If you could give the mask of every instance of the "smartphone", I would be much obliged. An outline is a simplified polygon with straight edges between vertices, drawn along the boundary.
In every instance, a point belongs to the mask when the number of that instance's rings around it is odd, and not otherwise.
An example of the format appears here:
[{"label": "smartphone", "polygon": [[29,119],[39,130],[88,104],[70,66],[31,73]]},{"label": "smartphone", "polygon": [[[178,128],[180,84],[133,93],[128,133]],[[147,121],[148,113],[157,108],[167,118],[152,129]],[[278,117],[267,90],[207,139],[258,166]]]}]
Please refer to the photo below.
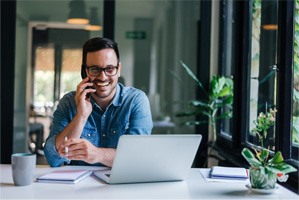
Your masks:
[{"label": "smartphone", "polygon": [[[82,79],[85,79],[87,76],[86,72],[86,68],[85,65],[82,64],[81,69],[81,75]],[[90,93],[87,93],[86,96],[86,98],[90,98]],[[90,89],[92,87],[88,86],[87,85],[86,89]]]}]

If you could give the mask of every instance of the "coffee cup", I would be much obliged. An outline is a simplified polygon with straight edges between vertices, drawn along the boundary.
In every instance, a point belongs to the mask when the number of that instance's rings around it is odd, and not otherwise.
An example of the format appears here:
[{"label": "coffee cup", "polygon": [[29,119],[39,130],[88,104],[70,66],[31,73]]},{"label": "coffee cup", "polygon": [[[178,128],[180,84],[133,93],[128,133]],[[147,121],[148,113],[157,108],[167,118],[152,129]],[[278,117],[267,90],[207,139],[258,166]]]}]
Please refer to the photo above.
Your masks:
[{"label": "coffee cup", "polygon": [[36,165],[36,154],[28,153],[16,153],[11,155],[11,159],[12,173],[13,181],[16,186],[24,186],[29,185],[32,183],[35,171]]}]

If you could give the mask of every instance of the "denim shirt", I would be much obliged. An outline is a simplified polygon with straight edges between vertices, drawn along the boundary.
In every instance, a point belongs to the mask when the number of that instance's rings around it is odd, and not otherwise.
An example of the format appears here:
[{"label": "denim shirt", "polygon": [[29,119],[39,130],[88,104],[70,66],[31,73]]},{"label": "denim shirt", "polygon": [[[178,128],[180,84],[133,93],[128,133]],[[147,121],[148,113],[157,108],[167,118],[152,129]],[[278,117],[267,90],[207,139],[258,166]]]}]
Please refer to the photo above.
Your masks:
[{"label": "denim shirt", "polygon": [[[91,96],[91,103],[93,107],[92,112],[88,118],[80,137],[87,140],[97,147],[110,148],[114,148],[116,149],[120,135],[131,134],[133,135],[138,134],[142,135],[145,134],[150,134],[153,127],[152,119],[149,101],[145,93],[133,87],[124,87],[122,84],[118,83],[115,96],[110,105],[103,112]],[[50,132],[49,137],[47,138],[44,150],[49,165],[53,167],[59,166],[63,164],[86,165],[91,165],[83,161],[72,161],[60,156],[55,147],[55,137],[69,124],[76,114],[75,92],[69,92],[61,99],[53,116],[53,121]],[[100,163],[95,163],[94,165],[103,165]]]}]

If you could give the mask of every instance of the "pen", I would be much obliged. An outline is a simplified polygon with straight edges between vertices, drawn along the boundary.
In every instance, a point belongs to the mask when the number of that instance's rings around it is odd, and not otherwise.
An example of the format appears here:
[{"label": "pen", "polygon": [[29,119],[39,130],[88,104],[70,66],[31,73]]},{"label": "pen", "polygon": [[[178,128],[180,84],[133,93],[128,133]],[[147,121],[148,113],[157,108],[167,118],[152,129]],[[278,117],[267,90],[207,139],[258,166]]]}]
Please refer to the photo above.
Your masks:
[{"label": "pen", "polygon": [[[65,147],[65,151],[67,157],[68,155],[68,147]],[[64,141],[67,141],[68,137],[67,139],[67,136],[65,136]]]}]

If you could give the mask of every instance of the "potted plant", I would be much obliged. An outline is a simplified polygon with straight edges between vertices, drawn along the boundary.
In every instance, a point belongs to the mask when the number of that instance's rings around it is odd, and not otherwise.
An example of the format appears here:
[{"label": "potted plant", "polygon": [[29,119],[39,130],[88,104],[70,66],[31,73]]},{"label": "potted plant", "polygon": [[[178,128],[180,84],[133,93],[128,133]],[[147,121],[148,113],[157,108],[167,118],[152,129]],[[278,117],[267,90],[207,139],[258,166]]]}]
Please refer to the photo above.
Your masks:
[{"label": "potted plant", "polygon": [[277,151],[274,156],[270,159],[270,152],[269,148],[264,148],[264,142],[267,138],[268,131],[275,123],[275,113],[278,111],[275,109],[270,109],[270,111],[265,113],[261,112],[258,117],[253,123],[257,126],[251,130],[257,137],[261,145],[261,148],[254,148],[255,155],[247,148],[242,149],[242,155],[247,161],[250,164],[249,173],[251,188],[258,189],[268,190],[275,189],[275,187],[277,180],[285,182],[288,178],[288,173],[298,171],[293,167],[285,162],[280,151]]},{"label": "potted plant", "polygon": [[[216,121],[220,119],[227,118],[232,118],[233,90],[233,83],[232,79],[222,76],[213,76],[209,86],[209,91],[206,91],[201,82],[197,78],[187,65],[180,60],[181,65],[185,70],[190,77],[195,81],[202,90],[205,95],[202,99],[197,99],[191,100],[188,104],[188,110],[180,112],[175,115],[178,117],[188,117],[202,115],[208,117],[208,120],[189,120],[184,122],[183,124],[188,125],[199,125],[205,123],[210,123],[212,128],[212,142],[216,142]],[[217,112],[224,108],[227,108],[221,113]]]}]

